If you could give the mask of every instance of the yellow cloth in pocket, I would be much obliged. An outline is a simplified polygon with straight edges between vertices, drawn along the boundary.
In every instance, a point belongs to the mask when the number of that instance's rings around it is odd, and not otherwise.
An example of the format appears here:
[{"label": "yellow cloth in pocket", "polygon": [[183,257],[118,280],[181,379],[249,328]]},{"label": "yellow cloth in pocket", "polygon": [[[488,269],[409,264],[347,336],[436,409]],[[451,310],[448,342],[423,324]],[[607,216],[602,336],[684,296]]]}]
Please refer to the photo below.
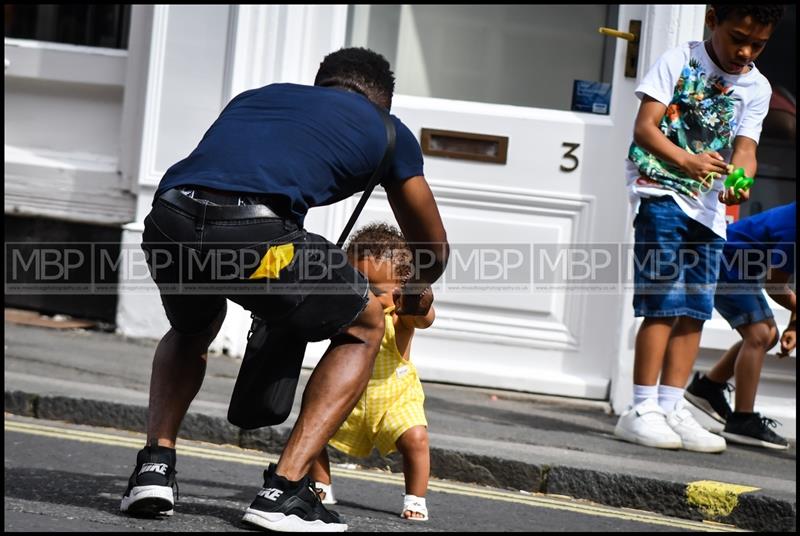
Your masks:
[{"label": "yellow cloth in pocket", "polygon": [[289,265],[293,258],[294,254],[294,247],[293,243],[286,244],[270,247],[263,257],[259,266],[255,272],[248,279],[259,279],[264,278],[275,279],[279,278],[279,271]]}]

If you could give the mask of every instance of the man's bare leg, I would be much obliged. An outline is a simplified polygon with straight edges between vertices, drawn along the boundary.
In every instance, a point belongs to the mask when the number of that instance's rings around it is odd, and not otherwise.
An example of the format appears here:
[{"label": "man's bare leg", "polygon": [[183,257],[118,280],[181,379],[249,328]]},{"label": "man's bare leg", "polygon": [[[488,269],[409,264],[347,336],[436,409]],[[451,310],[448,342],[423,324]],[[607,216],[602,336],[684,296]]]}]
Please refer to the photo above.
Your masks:
[{"label": "man's bare leg", "polygon": [[331,344],[315,368],[304,391],[300,413],[277,465],[276,473],[291,481],[298,481],[306,475],[324,446],[348,416],[366,387],[372,372],[374,361],[384,334],[383,308],[371,292],[370,299],[366,308],[353,323],[341,333],[331,339]]},{"label": "man's bare leg", "polygon": [[160,342],[156,350],[152,366],[147,431],[147,444],[156,439],[159,446],[174,448],[179,427],[192,401],[197,394],[202,384],[205,372],[208,347],[216,336],[224,320],[226,311],[224,307],[206,331],[197,334],[185,335],[170,329]]}]

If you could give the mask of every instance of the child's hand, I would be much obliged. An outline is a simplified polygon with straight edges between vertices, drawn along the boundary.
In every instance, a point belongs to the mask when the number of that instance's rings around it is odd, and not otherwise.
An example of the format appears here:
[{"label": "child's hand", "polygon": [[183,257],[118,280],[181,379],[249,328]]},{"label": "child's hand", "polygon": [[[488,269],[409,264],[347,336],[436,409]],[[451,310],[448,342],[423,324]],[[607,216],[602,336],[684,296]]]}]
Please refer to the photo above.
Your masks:
[{"label": "child's hand", "polygon": [[726,163],[719,153],[715,152],[695,154],[696,155],[689,154],[683,168],[687,175],[699,182],[703,183],[712,172],[721,175],[726,174],[728,169]]},{"label": "child's hand", "polygon": [[423,316],[427,314],[431,307],[433,302],[433,293],[431,287],[426,287],[420,294],[404,292],[401,288],[396,287],[393,291],[393,298],[396,308],[395,312],[399,315],[406,315]]},{"label": "child's hand", "polygon": [[737,196],[737,191],[735,191],[733,187],[727,189],[720,192],[719,197],[719,201],[727,205],[737,205],[742,203],[748,200],[750,195],[750,190],[739,190]]},{"label": "child's hand", "polygon": [[794,325],[790,325],[783,333],[781,337],[780,342],[781,350],[776,354],[780,357],[786,357],[795,349],[796,345],[796,330]]}]

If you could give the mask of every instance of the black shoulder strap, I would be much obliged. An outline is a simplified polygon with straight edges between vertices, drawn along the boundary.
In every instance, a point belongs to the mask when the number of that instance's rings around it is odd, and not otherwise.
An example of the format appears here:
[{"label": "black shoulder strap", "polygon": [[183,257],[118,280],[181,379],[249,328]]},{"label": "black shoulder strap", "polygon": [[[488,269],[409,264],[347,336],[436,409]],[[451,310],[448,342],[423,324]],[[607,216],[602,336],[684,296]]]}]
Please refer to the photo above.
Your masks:
[{"label": "black shoulder strap", "polygon": [[341,248],[349,235],[370,195],[382,176],[384,176],[394,156],[396,136],[395,127],[388,113],[383,109],[376,105],[375,108],[379,113],[385,128],[387,140],[387,145],[382,160],[370,178],[366,187],[354,211],[341,234],[337,242],[337,246]]}]

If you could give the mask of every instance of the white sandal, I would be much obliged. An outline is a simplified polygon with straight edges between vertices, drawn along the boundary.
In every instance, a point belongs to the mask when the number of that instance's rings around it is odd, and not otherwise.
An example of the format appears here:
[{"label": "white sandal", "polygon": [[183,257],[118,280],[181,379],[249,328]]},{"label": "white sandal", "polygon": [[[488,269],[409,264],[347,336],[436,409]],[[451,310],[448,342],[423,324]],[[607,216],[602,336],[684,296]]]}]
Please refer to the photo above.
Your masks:
[{"label": "white sandal", "polygon": [[324,499],[321,500],[322,504],[338,504],[333,494],[332,484],[324,484],[319,482],[315,482],[315,490],[317,494],[324,493],[325,495]]},{"label": "white sandal", "polygon": [[[418,497],[413,495],[405,494],[403,502],[403,509],[400,515],[401,518],[411,521],[427,521],[429,518],[426,506],[426,499],[423,497]],[[422,517],[405,517],[404,513],[408,511],[414,513],[421,514]]]}]

